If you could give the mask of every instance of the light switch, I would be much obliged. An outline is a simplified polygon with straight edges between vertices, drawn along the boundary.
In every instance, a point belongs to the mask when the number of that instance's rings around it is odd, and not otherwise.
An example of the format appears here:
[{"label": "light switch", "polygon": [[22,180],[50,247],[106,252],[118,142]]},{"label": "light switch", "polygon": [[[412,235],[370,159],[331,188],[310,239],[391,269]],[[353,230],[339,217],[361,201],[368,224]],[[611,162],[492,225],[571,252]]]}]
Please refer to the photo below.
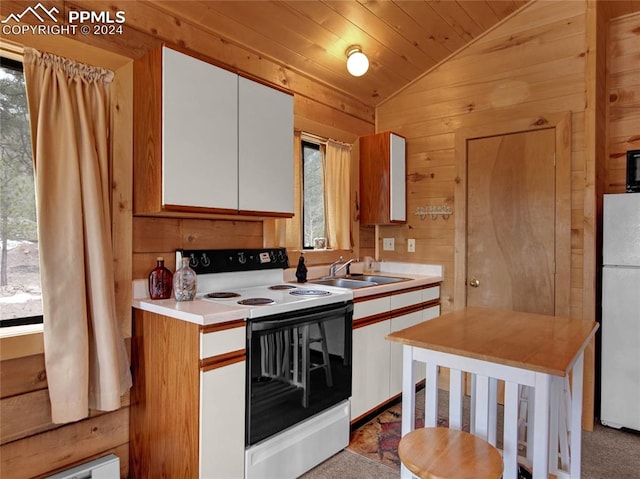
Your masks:
[{"label": "light switch", "polygon": [[394,243],[394,238],[383,238],[383,250],[388,251],[394,251],[395,248]]},{"label": "light switch", "polygon": [[408,239],[407,242],[407,252],[411,252],[411,253],[415,252],[415,239]]}]

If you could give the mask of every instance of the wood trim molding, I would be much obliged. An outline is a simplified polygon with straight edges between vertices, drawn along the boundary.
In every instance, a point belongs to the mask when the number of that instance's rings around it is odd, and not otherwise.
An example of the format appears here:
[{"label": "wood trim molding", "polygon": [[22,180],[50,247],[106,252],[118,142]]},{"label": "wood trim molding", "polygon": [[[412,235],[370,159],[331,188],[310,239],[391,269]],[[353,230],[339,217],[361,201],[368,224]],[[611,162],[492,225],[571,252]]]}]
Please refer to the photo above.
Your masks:
[{"label": "wood trim molding", "polygon": [[232,351],[227,353],[200,360],[200,371],[204,372],[224,367],[239,362],[246,360],[246,352],[245,348],[240,350]]},{"label": "wood trim molding", "polygon": [[354,298],[354,303],[365,302],[371,300],[380,298],[393,296],[416,291],[419,291],[442,285],[442,282],[438,282],[427,285],[421,285],[403,289],[391,291],[365,296]]},{"label": "wood trim molding", "polygon": [[243,319],[238,319],[230,321],[227,322],[214,324],[204,325],[200,327],[201,333],[206,334],[213,333],[229,329],[240,328],[244,328],[246,325],[246,321]]},{"label": "wood trim molding", "polygon": [[390,313],[388,312],[378,314],[369,316],[355,320],[353,323],[352,329],[355,330],[364,327],[372,325],[390,319]]},{"label": "wood trim molding", "polygon": [[12,336],[8,336],[0,338],[0,361],[35,355],[44,353],[44,343],[42,331],[20,334]]},{"label": "wood trim molding", "polygon": [[428,301],[427,301],[381,313],[357,319],[353,321],[353,330],[368,326],[387,320],[424,310],[432,307],[440,305],[440,298]]},{"label": "wood trim molding", "polygon": [[390,317],[393,318],[402,316],[427,309],[431,307],[440,305],[440,298],[428,301],[400,308],[390,311]]},{"label": "wood trim molding", "polygon": [[353,302],[356,303],[364,302],[377,299],[391,296],[391,292],[384,292],[386,293],[381,293],[355,298],[354,298]]}]

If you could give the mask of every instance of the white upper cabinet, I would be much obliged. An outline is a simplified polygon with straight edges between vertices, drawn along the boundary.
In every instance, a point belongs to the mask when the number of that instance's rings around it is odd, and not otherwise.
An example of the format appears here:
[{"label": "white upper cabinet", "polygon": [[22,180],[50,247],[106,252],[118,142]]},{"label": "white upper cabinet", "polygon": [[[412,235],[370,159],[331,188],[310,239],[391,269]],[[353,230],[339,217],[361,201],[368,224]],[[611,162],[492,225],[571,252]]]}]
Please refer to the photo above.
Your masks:
[{"label": "white upper cabinet", "polygon": [[289,217],[294,213],[293,142],[293,95],[251,80],[188,55],[163,47],[134,62],[134,210],[135,214],[182,213],[241,214]]},{"label": "white upper cabinet", "polygon": [[406,222],[406,138],[390,133],[390,156],[389,160],[390,178],[390,222]]},{"label": "white upper cabinet", "polygon": [[163,181],[162,196],[164,205],[184,205],[208,208],[237,209],[238,191],[237,153],[238,149],[238,117],[237,102],[238,80],[237,75],[186,55],[164,48],[163,53],[163,106],[162,125]]},{"label": "white upper cabinet", "polygon": [[239,141],[238,160],[239,182],[239,210],[247,212],[269,211],[294,214],[293,133],[293,96],[240,76],[238,101],[239,109]]}]

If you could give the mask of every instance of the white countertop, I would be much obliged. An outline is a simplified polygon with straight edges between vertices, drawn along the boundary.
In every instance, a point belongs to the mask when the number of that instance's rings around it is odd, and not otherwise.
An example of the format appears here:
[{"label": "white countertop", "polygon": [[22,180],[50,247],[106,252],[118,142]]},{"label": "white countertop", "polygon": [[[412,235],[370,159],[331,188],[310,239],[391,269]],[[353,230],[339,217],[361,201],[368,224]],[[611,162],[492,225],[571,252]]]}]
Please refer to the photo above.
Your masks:
[{"label": "white countertop", "polygon": [[[138,309],[202,325],[219,324],[235,320],[246,318],[247,307],[223,304],[197,299],[193,301],[179,302],[172,299],[160,300],[151,300],[148,296],[147,279],[133,280],[133,297],[132,306]],[[371,275],[397,276],[411,279],[407,281],[383,284],[352,290],[354,298],[358,298],[442,282],[443,276],[443,266],[393,262],[383,262],[376,265],[381,271],[376,271]],[[295,268],[289,268],[285,273],[285,280],[292,282],[295,277]],[[309,267],[311,277],[315,270],[322,271],[327,269],[323,267]],[[355,264],[352,272],[362,272],[361,264]],[[321,278],[325,273],[321,273],[315,279]],[[307,282],[313,284],[313,278]]]},{"label": "white countertop", "polygon": [[[152,300],[146,296],[142,298],[134,298],[132,302],[132,307],[142,310],[202,325],[218,324],[245,318],[247,308],[236,305],[227,305],[198,299],[191,301],[178,302],[173,299],[157,300]],[[146,288],[146,280],[135,280],[134,282],[141,282]],[[134,285],[134,292],[136,288]]]}]

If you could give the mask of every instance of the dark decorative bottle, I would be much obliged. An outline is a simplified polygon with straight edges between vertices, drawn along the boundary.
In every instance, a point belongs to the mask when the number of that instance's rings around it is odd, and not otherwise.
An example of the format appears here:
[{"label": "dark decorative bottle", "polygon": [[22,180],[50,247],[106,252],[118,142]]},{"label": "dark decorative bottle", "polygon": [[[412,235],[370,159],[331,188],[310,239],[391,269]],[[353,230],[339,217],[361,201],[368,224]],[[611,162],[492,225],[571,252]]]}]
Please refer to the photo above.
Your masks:
[{"label": "dark decorative bottle", "polygon": [[303,283],[307,281],[307,270],[306,266],[304,262],[304,258],[303,254],[301,254],[299,260],[295,275],[296,275],[297,281],[299,283]]},{"label": "dark decorative bottle", "polygon": [[149,294],[151,299],[167,299],[171,298],[173,276],[170,270],[165,267],[163,257],[157,257],[157,265],[151,272],[148,279],[149,287]]}]

